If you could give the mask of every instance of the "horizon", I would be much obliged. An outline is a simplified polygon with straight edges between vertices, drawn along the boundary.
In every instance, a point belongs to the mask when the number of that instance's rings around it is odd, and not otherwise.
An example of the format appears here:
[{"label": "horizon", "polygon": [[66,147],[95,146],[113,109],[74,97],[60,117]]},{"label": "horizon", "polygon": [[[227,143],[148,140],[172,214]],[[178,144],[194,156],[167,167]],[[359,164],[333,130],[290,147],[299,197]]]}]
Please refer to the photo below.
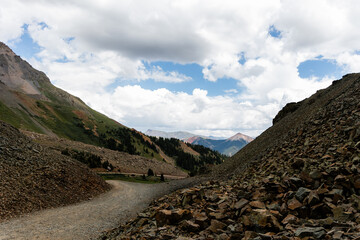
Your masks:
[{"label": "horizon", "polygon": [[2,4],[2,14],[0,18],[0,40],[35,68],[46,73],[53,84],[80,98],[92,108],[129,127],[144,132],[148,129],[170,132],[184,131],[199,135],[228,138],[240,132],[254,138],[272,125],[272,120],[286,103],[301,100],[330,85],[332,81],[347,73],[360,71],[360,35],[357,31],[357,11],[360,7],[360,2],[322,1],[254,1],[250,2],[214,1],[173,1],[110,1],[99,3],[95,1],[66,1],[58,4],[53,2],[13,0]]}]

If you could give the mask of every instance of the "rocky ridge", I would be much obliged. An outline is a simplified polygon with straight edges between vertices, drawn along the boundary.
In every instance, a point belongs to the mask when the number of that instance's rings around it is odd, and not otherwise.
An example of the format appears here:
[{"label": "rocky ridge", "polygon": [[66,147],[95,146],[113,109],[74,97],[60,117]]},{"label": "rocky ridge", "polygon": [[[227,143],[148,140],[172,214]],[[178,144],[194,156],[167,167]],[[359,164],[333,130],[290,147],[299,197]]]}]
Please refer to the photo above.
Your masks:
[{"label": "rocky ridge", "polygon": [[[106,233],[101,239],[251,239],[262,240],[273,239],[360,239],[360,74],[345,75],[341,81],[335,81],[330,88],[319,92],[289,112],[283,111],[274,126],[279,130],[284,123],[283,134],[272,144],[266,144],[267,139],[257,144],[258,138],[249,144],[262,146],[260,155],[254,155],[244,163],[241,168],[236,168],[227,180],[218,178],[192,188],[180,190],[153,202],[148,209],[126,224]],[[292,128],[286,129],[293,119],[297,119]],[[312,110],[306,111],[304,104],[312,105]],[[237,160],[240,156],[235,156],[232,160]],[[244,154],[241,149],[239,155]]]},{"label": "rocky ridge", "polygon": [[101,178],[91,171],[83,164],[53,151],[34,142],[10,125],[0,121],[0,221],[9,218],[38,210],[66,205],[88,199],[106,191],[110,188]]}]

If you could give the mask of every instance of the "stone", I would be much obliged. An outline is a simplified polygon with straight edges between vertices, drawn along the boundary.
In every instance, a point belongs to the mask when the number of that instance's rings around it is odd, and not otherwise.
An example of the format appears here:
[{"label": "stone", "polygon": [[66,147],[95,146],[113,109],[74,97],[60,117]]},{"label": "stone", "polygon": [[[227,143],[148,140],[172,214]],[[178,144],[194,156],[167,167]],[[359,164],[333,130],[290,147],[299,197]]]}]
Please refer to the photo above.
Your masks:
[{"label": "stone", "polygon": [[311,207],[310,217],[313,218],[317,219],[326,218],[328,214],[330,214],[332,213],[330,208],[327,204],[321,203],[318,204]]},{"label": "stone", "polygon": [[299,219],[295,216],[291,214],[289,214],[280,222],[285,225],[289,223],[293,224],[297,222],[298,220]]},{"label": "stone", "polygon": [[316,239],[322,239],[326,234],[326,232],[324,228],[322,227],[304,227],[296,229],[295,234],[296,237],[304,238],[307,237],[313,237]]},{"label": "stone", "polygon": [[243,240],[250,240],[255,238],[259,235],[255,232],[251,231],[246,231],[244,236]]},{"label": "stone", "polygon": [[280,206],[278,202],[274,202],[268,205],[267,204],[267,208],[270,210],[273,210],[280,211]]},{"label": "stone", "polygon": [[157,225],[158,226],[160,227],[166,224],[169,224],[170,222],[171,214],[172,214],[171,210],[167,210],[163,209],[163,210],[158,211],[155,217]]},{"label": "stone", "polygon": [[308,200],[307,201],[310,206],[312,206],[320,202],[320,199],[316,191],[311,191],[308,196]]},{"label": "stone", "polygon": [[180,236],[175,239],[177,240],[193,240],[193,238],[189,237]]},{"label": "stone", "polygon": [[293,165],[291,165],[293,169],[302,169],[304,167],[305,163],[303,159],[297,159],[291,164]]},{"label": "stone", "polygon": [[197,224],[189,220],[183,220],[180,224],[180,226],[183,230],[191,232],[196,232],[200,230],[200,228],[199,224]]},{"label": "stone", "polygon": [[156,213],[155,218],[158,227],[159,226],[160,227],[166,224],[175,224],[181,220],[187,219],[187,218],[191,217],[191,212],[190,214],[189,210],[178,209],[170,210],[162,209]]},{"label": "stone", "polygon": [[253,201],[249,203],[250,206],[256,208],[265,209],[266,207],[264,203],[260,201]]},{"label": "stone", "polygon": [[236,209],[240,209],[247,205],[249,202],[249,201],[243,198],[241,199],[237,202],[235,203],[234,208]]},{"label": "stone", "polygon": [[294,199],[290,199],[287,204],[289,209],[291,210],[295,210],[303,206],[296,198],[292,198]]},{"label": "stone", "polygon": [[334,233],[332,237],[333,239],[337,240],[341,240],[343,236],[344,232],[342,231],[338,231],[334,232]]},{"label": "stone", "polygon": [[354,185],[355,190],[356,189],[360,189],[360,178],[359,178],[355,180],[353,185]]},{"label": "stone", "polygon": [[302,181],[300,178],[294,177],[292,177],[289,179],[290,183],[294,184],[296,186],[301,186],[303,182]]},{"label": "stone", "polygon": [[311,171],[309,175],[311,178],[315,180],[320,179],[322,178],[322,174],[319,170],[315,169]]},{"label": "stone", "polygon": [[206,214],[206,213],[202,212],[204,213],[198,213],[194,215],[195,223],[197,224],[203,229],[207,227],[208,227],[208,220],[209,220]]},{"label": "stone", "polygon": [[212,212],[208,214],[210,215],[209,216],[214,218],[218,220],[219,220],[223,219],[227,216],[220,212]]},{"label": "stone", "polygon": [[334,218],[336,221],[345,222],[350,218],[352,214],[350,213],[352,212],[345,212],[343,207],[339,206],[340,207],[336,207],[332,209],[333,214]]},{"label": "stone", "polygon": [[295,197],[301,202],[308,196],[311,191],[312,190],[302,187],[300,187],[297,192],[296,191]]},{"label": "stone", "polygon": [[223,222],[216,220],[212,219],[214,220],[211,220],[211,224],[210,225],[207,229],[212,232],[215,233],[220,233],[221,231],[222,230],[226,228],[226,224],[223,223]]},{"label": "stone", "polygon": [[136,226],[139,227],[141,227],[146,224],[148,223],[148,219],[146,218],[139,218],[141,219],[137,222]]},{"label": "stone", "polygon": [[276,228],[281,229],[282,228],[277,219],[269,210],[263,209],[253,209],[250,214],[249,217],[250,225],[256,227],[260,227],[265,228],[263,227]]}]

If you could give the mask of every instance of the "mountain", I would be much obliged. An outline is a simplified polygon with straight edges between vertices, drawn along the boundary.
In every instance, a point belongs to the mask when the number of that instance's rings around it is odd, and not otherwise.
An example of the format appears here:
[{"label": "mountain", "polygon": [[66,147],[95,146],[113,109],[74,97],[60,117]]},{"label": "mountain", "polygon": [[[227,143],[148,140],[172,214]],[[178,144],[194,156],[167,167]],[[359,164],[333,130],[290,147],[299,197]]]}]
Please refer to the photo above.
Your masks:
[{"label": "mountain", "polygon": [[229,156],[232,156],[248,143],[254,139],[241,133],[238,133],[231,137],[227,139],[222,139],[217,137],[205,136],[198,135],[183,131],[171,132],[167,132],[148,129],[145,134],[151,136],[156,137],[171,138],[175,138],[183,141],[189,143],[196,145],[201,145],[203,146],[219,152],[222,154]]},{"label": "mountain", "polygon": [[228,156],[232,156],[247,144],[253,140],[252,138],[243,134],[239,133],[237,133],[237,134],[227,139],[217,140],[206,138],[195,136],[185,140],[185,141],[190,143],[204,146]]},{"label": "mountain", "polygon": [[154,130],[148,129],[145,133],[146,135],[156,137],[171,138],[175,138],[181,140],[190,139],[188,138],[195,137],[202,137],[206,138],[205,136],[201,136],[187,132],[183,131],[169,132]]},{"label": "mountain", "polygon": [[272,126],[221,165],[215,166],[210,176],[211,180],[188,189],[183,189],[155,201],[139,216],[105,235],[101,239],[151,238],[153,236],[158,239],[178,239],[182,238],[193,239],[359,239],[360,233],[360,73],[346,75],[340,80],[335,81],[328,88],[320,90],[310,97],[299,102],[287,104],[274,119]]},{"label": "mountain", "polygon": [[[147,159],[154,159],[171,164],[175,167],[176,163],[180,166],[188,166],[190,171],[196,171],[205,165],[223,161],[216,153],[208,155],[208,157],[202,156],[194,150],[189,150],[190,146],[183,147],[180,142],[169,144],[163,144],[163,146],[171,146],[177,149],[176,152],[189,154],[189,158],[194,157],[192,164],[182,164],[177,155],[169,156],[165,153],[169,151],[158,146],[147,136],[135,130],[127,127],[88,107],[82,100],[52,85],[48,77],[42,72],[35,69],[28,63],[15,54],[9,47],[0,42],[0,120],[9,123],[19,129],[45,134],[54,137],[62,138],[107,148],[113,150],[127,153],[131,155],[139,155]],[[82,161],[87,162],[93,167],[101,165],[98,160],[96,165],[94,161],[100,156],[94,156],[87,152],[80,152]],[[73,153],[74,157],[78,149],[61,149],[66,153]],[[216,155],[216,161],[211,157]],[[175,168],[173,172],[177,172]]]}]

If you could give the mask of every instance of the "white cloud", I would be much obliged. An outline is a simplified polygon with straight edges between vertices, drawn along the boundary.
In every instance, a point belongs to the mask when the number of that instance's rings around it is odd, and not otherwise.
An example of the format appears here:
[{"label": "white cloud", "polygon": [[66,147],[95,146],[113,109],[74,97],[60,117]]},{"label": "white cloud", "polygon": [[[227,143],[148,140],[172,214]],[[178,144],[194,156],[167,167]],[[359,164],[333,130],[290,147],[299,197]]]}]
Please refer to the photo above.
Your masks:
[{"label": "white cloud", "polygon": [[[150,126],[160,129],[173,129],[175,125],[179,129],[185,129],[194,132],[211,132],[211,135],[224,136],[224,134],[234,134],[240,131],[246,133],[251,133],[254,137],[270,124],[268,115],[269,107],[273,110],[274,106],[270,105],[253,106],[250,104],[237,101],[233,98],[222,96],[211,97],[207,95],[207,91],[200,89],[196,89],[190,94],[180,92],[174,93],[166,89],[149,90],[144,89],[137,85],[133,86],[128,85],[123,87],[117,87],[113,93],[97,94],[85,94],[82,92],[78,92],[81,98],[85,99],[90,106],[100,111],[112,116],[117,120],[131,127],[135,126],[141,130],[145,131]],[[254,123],[254,118],[259,120]]]},{"label": "white cloud", "polygon": [[227,89],[229,90],[224,90],[225,93],[235,94],[238,93],[238,90],[234,89]]},{"label": "white cloud", "polygon": [[[332,76],[304,79],[299,77],[297,67],[302,62],[320,56],[333,60],[346,71],[360,71],[360,58],[357,52],[360,48],[360,37],[358,15],[360,5],[358,1],[323,0],[285,1],[276,0],[236,1],[230,0],[214,1],[186,0],[138,0],[108,1],[83,0],[45,1],[41,0],[25,1],[20,0],[0,1],[0,40],[14,45],[23,32],[22,25],[29,24],[28,32],[36,43],[42,47],[42,51],[30,62],[37,68],[46,72],[55,84],[81,97],[91,105],[124,123],[139,128],[160,127],[172,130],[192,130],[203,133],[226,134],[239,130],[246,131],[253,136],[270,125],[271,119],[286,102],[297,101],[330,84]],[[239,89],[228,89],[223,96],[209,97],[205,90],[196,89],[190,94],[162,89],[150,91],[137,86],[118,87],[109,93],[107,87],[116,81],[131,80],[136,83],[150,79],[160,82],[177,83],[195,80],[179,72],[163,69],[158,66],[147,67],[155,61],[169,61],[183,64],[196,63],[200,65],[205,79],[214,82],[221,78],[232,78],[238,80]],[[281,31],[281,38],[272,38],[268,32],[270,25]]]}]

